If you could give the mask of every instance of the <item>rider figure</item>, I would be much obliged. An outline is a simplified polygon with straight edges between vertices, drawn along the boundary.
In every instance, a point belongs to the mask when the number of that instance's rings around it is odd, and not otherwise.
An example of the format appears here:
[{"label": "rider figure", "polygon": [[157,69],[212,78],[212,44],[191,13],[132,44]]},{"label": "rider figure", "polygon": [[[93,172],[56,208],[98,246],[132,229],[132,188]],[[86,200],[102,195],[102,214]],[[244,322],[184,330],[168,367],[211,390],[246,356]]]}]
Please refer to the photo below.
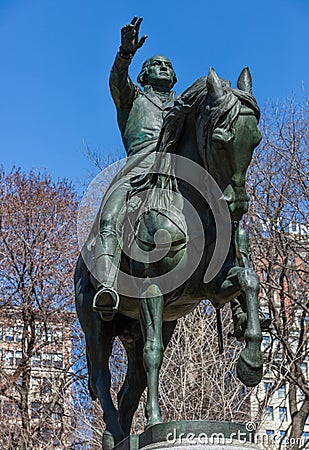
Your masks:
[{"label": "rider figure", "polygon": [[[110,73],[110,89],[117,111],[117,119],[123,142],[128,156],[132,156],[155,152],[164,117],[174,102],[174,93],[171,89],[177,81],[176,75],[170,61],[165,57],[157,55],[145,61],[137,80],[144,89],[143,91],[131,80],[128,74],[128,68],[137,49],[143,45],[147,37],[145,34],[140,40],[138,35],[142,18],[134,17],[131,23],[123,27],[121,31],[121,45]],[[95,264],[91,271],[91,281],[96,291],[93,303],[93,309],[99,312],[103,320],[111,321],[118,308],[119,298],[114,286],[117,273],[115,269],[115,256],[117,247],[116,226],[119,213],[125,203],[127,194],[131,187],[130,181],[124,181],[109,197],[104,206],[100,219],[100,235],[102,247],[96,256]],[[145,165],[150,163],[146,157]]]},{"label": "rider figure", "polygon": [[[121,44],[110,73],[110,89],[117,111],[117,120],[126,152],[129,157],[145,154],[149,155],[155,152],[164,117],[174,104],[174,92],[172,88],[177,80],[174,70],[170,61],[165,57],[157,55],[152,57],[145,61],[139,74],[137,80],[144,90],[133,83],[128,74],[128,68],[136,51],[143,45],[147,37],[146,34],[139,39],[139,29],[143,18],[134,17],[130,24],[123,27],[121,31]],[[98,312],[104,321],[111,321],[118,309],[119,297],[114,287],[116,281],[118,262],[116,257],[118,242],[116,233],[117,223],[120,212],[126,201],[127,194],[131,188],[130,180],[125,180],[111,193],[101,212],[99,227],[100,233],[99,244],[94,252],[94,262],[90,271],[91,282],[96,292],[93,302],[93,310]],[[246,322],[246,314],[240,297],[231,302],[232,313],[234,324],[234,336],[239,339],[243,339]],[[249,267],[247,235],[243,229],[237,227],[236,238],[237,259],[240,266]],[[148,169],[152,159],[146,158],[139,163],[139,170]],[[264,323],[265,319],[261,319],[262,328],[266,328]]]}]

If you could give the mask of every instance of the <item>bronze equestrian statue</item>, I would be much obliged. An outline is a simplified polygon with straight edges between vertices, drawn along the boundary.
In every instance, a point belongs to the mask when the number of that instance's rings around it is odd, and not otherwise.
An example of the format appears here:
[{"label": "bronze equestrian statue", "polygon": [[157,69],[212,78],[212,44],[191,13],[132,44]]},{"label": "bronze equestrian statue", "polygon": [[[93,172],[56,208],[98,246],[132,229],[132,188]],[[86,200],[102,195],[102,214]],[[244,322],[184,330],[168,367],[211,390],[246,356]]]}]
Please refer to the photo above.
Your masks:
[{"label": "bronze equestrian statue", "polygon": [[[157,55],[144,63],[138,79],[143,91],[128,77],[128,67],[136,50],[142,46],[147,36],[139,39],[138,32],[142,20],[135,17],[130,24],[123,28],[121,45],[111,72],[110,83],[112,95],[116,106],[118,123],[129,158],[104,198],[95,222],[78,260],[75,275],[76,308],[85,336],[91,398],[101,401],[106,429],[103,435],[103,449],[108,450],[130,433],[131,423],[144,389],[148,388],[146,409],[147,427],[162,422],[158,400],[158,379],[164,351],[173,333],[178,319],[189,313],[204,299],[209,299],[218,311],[227,303],[231,301],[236,337],[246,343],[237,363],[237,375],[246,386],[255,386],[261,381],[263,360],[260,348],[262,338],[258,307],[259,280],[257,274],[250,266],[246,233],[238,224],[248,208],[248,198],[245,186],[245,176],[255,148],[262,138],[258,127],[259,109],[251,91],[252,85],[250,72],[246,67],[238,78],[238,89],[234,89],[211,69],[207,77],[202,77],[175,100],[171,90],[176,81],[174,69],[167,58]],[[115,336],[120,338],[127,352],[128,366],[125,381],[118,395],[118,410],[114,405],[110,394],[111,376],[108,364]]]}]

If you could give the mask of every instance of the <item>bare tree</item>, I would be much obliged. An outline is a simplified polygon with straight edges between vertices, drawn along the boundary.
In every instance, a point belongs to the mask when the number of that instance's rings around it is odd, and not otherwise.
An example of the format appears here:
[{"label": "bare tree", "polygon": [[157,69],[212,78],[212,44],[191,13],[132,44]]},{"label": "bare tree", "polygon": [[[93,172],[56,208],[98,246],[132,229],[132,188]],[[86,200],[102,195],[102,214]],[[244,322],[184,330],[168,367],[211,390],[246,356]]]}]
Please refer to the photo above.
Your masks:
[{"label": "bare tree", "polygon": [[164,415],[168,420],[213,420],[247,422],[250,418],[250,410],[249,395],[251,390],[242,385],[236,377],[236,364],[242,345],[234,339],[230,339],[229,335],[231,331],[231,316],[228,304],[222,311],[222,317],[224,341],[224,353],[219,355],[216,316],[215,311],[209,302],[202,302],[199,307],[189,315],[180,320],[167,352],[161,376],[161,399],[163,407]]},{"label": "bare tree", "polygon": [[75,317],[72,313],[73,292],[72,287],[73,272],[77,254],[76,235],[76,222],[77,200],[75,191],[67,181],[53,182],[49,176],[32,172],[26,174],[14,168],[10,173],[0,172],[0,272],[1,294],[0,305],[2,333],[1,349],[2,353],[0,387],[1,409],[1,425],[0,440],[2,448],[13,449],[44,449],[51,445],[67,445],[71,438],[71,386],[73,379],[72,367],[76,353],[72,352],[72,325]]},{"label": "bare tree", "polygon": [[[268,105],[263,115],[262,130],[264,137],[263,143],[256,155],[252,167],[250,183],[252,200],[250,218],[247,224],[251,234],[251,254],[256,268],[261,275],[262,295],[261,304],[272,319],[273,327],[270,340],[267,344],[267,375],[270,381],[266,394],[260,396],[258,416],[259,421],[263,416],[263,412],[267,406],[274,404],[277,409],[276,414],[285,401],[274,403],[274,399],[285,389],[290,420],[282,429],[286,432],[282,439],[282,445],[289,439],[298,439],[298,443],[293,442],[290,448],[297,449],[306,444],[301,440],[309,412],[308,366],[308,331],[309,327],[308,316],[309,309],[308,288],[309,224],[308,220],[309,202],[308,186],[309,178],[308,150],[309,138],[309,104],[306,96],[300,104],[293,99],[288,100],[283,104]],[[287,422],[282,413],[282,421]]]}]

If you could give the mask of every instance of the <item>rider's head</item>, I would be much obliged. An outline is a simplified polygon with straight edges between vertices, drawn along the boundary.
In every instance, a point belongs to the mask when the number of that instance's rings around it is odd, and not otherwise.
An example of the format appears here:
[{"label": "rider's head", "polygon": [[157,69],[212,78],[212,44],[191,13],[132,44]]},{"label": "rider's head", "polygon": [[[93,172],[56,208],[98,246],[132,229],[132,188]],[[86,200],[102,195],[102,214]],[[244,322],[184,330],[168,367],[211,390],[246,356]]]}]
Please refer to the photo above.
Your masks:
[{"label": "rider's head", "polygon": [[143,87],[146,85],[151,85],[154,89],[158,88],[159,89],[165,88],[166,89],[171,89],[177,81],[176,75],[172,65],[169,59],[163,56],[157,55],[146,60],[143,65],[141,71],[138,76],[137,80]]}]

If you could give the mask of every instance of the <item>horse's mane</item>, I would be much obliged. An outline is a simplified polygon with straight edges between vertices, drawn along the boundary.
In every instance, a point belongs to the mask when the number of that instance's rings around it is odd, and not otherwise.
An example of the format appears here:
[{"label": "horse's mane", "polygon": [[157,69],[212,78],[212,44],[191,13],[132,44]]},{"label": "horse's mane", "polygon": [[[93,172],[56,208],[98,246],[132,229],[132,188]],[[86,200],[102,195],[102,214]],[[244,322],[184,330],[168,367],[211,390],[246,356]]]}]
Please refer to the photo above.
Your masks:
[{"label": "horse's mane", "polygon": [[159,152],[168,153],[166,152],[176,153],[176,149],[179,137],[184,123],[185,117],[189,114],[194,113],[196,118],[202,116],[204,123],[204,137],[206,142],[212,134],[213,130],[220,124],[220,129],[232,128],[233,124],[241,111],[241,107],[244,106],[250,108],[259,121],[260,115],[260,111],[256,101],[252,94],[242,90],[231,88],[229,82],[223,79],[220,79],[224,94],[214,102],[208,94],[207,87],[207,77],[201,77],[196,81],[176,99],[173,107],[165,118],[162,129],[157,148]]},{"label": "horse's mane", "polygon": [[133,182],[130,197],[143,190],[155,187],[158,187],[169,190],[177,190],[177,183],[173,174],[168,153],[177,154],[177,148],[181,134],[183,130],[186,118],[191,114],[195,114],[195,118],[196,122],[200,120],[201,124],[202,139],[203,145],[208,145],[214,130],[217,126],[233,133],[233,125],[241,110],[242,106],[249,108],[259,120],[260,116],[260,111],[255,99],[250,93],[230,87],[230,82],[223,79],[220,79],[224,94],[214,102],[208,94],[207,85],[207,77],[205,76],[198,79],[175,100],[174,105],[165,118],[162,127],[157,146],[157,156],[153,166],[148,173],[144,173]]}]

